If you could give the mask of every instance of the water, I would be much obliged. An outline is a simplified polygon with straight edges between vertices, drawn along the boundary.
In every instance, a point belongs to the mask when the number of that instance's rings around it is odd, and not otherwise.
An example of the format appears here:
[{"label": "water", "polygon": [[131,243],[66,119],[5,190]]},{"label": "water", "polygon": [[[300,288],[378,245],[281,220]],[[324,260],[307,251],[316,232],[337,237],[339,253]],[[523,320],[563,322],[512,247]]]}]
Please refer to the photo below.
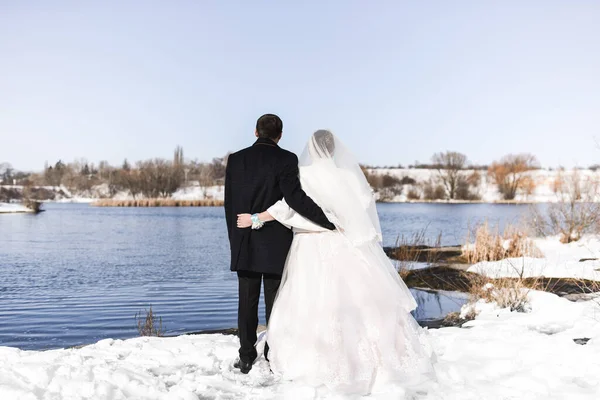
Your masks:
[{"label": "water", "polygon": [[[85,205],[47,204],[45,213],[38,215],[0,215],[0,346],[12,346],[24,349],[47,349],[91,343],[104,338],[129,338],[137,335],[135,314],[152,305],[155,313],[161,316],[167,334],[233,327],[237,325],[237,279],[229,270],[228,244],[223,212],[221,208],[96,208]],[[493,222],[513,222],[527,210],[526,206],[494,205],[381,204],[379,208],[385,244],[392,245],[400,234],[408,235],[427,227],[427,234],[433,239],[442,230],[444,244],[455,244],[463,241],[469,225],[487,218]],[[434,318],[460,307],[461,300],[441,298],[431,293],[414,292],[422,307],[417,311],[417,318]]]}]

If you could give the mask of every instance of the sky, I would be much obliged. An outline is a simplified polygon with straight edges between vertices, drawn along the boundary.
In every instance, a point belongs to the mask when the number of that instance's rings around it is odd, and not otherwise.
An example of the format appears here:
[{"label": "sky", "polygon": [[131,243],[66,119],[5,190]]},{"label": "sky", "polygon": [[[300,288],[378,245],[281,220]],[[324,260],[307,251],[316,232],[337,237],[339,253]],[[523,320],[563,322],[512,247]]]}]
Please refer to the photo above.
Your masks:
[{"label": "sky", "polygon": [[281,146],[300,154],[311,133],[320,128],[332,129],[365,165],[395,165],[429,161],[435,152],[450,150],[464,152],[473,164],[486,164],[509,153],[531,152],[537,156],[543,166],[586,166],[600,162],[600,6],[599,0],[410,1],[177,1],[0,1],[0,162],[7,161],[19,170],[39,170],[48,163],[84,158],[94,163],[104,159],[113,164],[156,157],[172,157],[173,148],[182,145],[187,159],[208,160],[253,144],[256,118],[265,113],[276,113],[285,121]]}]

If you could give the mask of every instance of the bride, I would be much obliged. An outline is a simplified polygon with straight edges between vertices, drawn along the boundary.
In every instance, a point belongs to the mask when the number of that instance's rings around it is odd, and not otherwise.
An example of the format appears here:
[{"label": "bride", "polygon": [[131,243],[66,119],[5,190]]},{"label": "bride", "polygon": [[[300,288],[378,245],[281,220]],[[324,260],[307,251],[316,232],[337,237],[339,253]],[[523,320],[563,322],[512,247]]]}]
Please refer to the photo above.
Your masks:
[{"label": "bride", "polygon": [[267,339],[270,348],[269,357],[272,371],[286,379],[317,387],[323,385],[341,393],[368,394],[376,383],[385,382],[407,383],[432,376],[431,350],[423,339],[423,332],[410,313],[416,306],[415,300],[381,247],[381,231],[372,191],[354,157],[330,131],[320,130],[313,134],[300,160],[300,177],[303,189],[324,211],[337,230],[329,231],[302,217],[281,200],[262,213],[253,215],[245,214],[238,215],[238,227],[259,229],[263,224],[275,220],[292,229],[296,233],[288,256],[281,283],[268,326]]}]

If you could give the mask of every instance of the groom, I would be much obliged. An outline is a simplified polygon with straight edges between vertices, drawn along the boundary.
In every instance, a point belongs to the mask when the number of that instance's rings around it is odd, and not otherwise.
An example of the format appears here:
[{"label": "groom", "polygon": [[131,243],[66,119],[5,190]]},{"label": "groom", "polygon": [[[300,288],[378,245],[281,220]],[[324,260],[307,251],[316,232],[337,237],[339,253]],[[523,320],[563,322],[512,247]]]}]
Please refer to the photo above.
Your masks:
[{"label": "groom", "polygon": [[[230,155],[227,162],[225,186],[225,210],[231,253],[231,270],[237,272],[239,288],[238,323],[240,344],[239,358],[233,366],[246,375],[250,370],[258,354],[254,346],[257,340],[258,308],[262,280],[264,291],[267,324],[269,319],[287,256],[293,237],[292,231],[275,221],[265,225],[261,230],[243,229],[236,228],[237,215],[243,213],[259,213],[268,209],[271,205],[284,198],[290,207],[303,216],[324,227],[333,230],[334,226],[326,217],[322,210],[303,192],[299,179],[298,159],[296,155],[279,147],[278,143],[282,137],[283,123],[277,115],[265,114],[258,119],[255,134],[258,139],[252,146]],[[268,360],[268,344],[263,355]]]}]

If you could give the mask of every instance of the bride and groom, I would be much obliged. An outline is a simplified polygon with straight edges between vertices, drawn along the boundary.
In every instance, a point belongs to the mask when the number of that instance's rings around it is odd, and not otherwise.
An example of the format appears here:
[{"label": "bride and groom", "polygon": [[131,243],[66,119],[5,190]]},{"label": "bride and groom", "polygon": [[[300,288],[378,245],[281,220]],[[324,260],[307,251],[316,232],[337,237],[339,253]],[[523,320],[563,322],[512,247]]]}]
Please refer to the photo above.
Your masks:
[{"label": "bride and groom", "polygon": [[372,191],[356,159],[330,131],[320,129],[312,135],[300,159],[278,146],[284,125],[277,115],[267,114],[258,119],[256,127],[257,140],[252,146],[229,156],[225,184],[225,209],[231,252],[231,270],[237,272],[239,284],[238,326],[240,343],[239,358],[233,366],[248,374],[259,355],[256,350],[259,300],[262,282],[264,288],[267,328],[264,356],[274,373],[286,379],[317,387],[323,385],[342,393],[368,394],[375,384],[381,382],[406,383],[432,375],[431,351],[423,337],[423,332],[410,313],[416,306],[416,301],[381,248],[381,231]]}]

